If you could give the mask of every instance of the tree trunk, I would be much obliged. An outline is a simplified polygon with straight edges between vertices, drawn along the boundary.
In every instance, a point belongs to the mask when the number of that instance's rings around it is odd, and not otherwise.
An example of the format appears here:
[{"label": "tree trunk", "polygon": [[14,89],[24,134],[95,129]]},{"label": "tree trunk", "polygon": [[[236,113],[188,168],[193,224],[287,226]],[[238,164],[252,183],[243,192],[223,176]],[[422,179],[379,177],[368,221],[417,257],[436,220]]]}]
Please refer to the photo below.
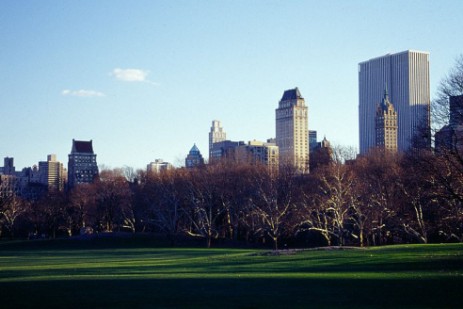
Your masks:
[{"label": "tree trunk", "polygon": [[231,223],[231,220],[230,211],[227,209],[226,213],[228,229],[229,237],[230,240],[234,240],[234,231],[233,227]]},{"label": "tree trunk", "polygon": [[384,243],[383,238],[383,234],[382,229],[383,219],[381,215],[378,225],[378,241],[379,241],[378,245],[383,245]]},{"label": "tree trunk", "polygon": [[275,251],[278,250],[278,237],[274,236],[275,237],[272,237],[274,245],[274,249]]},{"label": "tree trunk", "polygon": [[360,246],[360,247],[364,247],[364,232],[363,228],[364,227],[360,228],[359,234]]},{"label": "tree trunk", "polygon": [[330,237],[328,233],[322,233],[322,234],[326,240],[327,242],[327,246],[331,246],[331,241]]}]

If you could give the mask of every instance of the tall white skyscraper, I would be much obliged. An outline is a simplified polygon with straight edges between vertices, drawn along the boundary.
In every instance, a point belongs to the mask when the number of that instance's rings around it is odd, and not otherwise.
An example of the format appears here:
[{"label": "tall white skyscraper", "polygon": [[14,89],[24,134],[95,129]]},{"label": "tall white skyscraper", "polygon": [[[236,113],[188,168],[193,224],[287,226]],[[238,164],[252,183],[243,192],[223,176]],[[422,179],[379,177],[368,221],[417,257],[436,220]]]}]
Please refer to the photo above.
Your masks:
[{"label": "tall white skyscraper", "polygon": [[429,68],[429,53],[409,50],[400,53],[390,54],[359,63],[359,135],[360,153],[364,155],[370,148],[375,146],[375,116],[378,102],[381,102],[385,89],[387,88],[390,100],[396,109],[398,121],[398,151],[407,151],[414,141],[418,147],[430,146],[430,140],[422,138],[424,134],[429,134],[430,126],[430,91]]},{"label": "tall white skyscraper", "polygon": [[212,154],[213,144],[219,142],[225,141],[226,139],[226,133],[223,129],[221,125],[221,122],[217,120],[213,120],[212,122],[211,129],[209,135],[209,161],[212,157]]},{"label": "tall white skyscraper", "polygon": [[301,95],[298,88],[285,91],[276,111],[276,143],[279,148],[280,159],[280,163],[291,163],[299,172],[304,173],[308,172],[309,155],[308,140],[308,110],[304,99]]}]

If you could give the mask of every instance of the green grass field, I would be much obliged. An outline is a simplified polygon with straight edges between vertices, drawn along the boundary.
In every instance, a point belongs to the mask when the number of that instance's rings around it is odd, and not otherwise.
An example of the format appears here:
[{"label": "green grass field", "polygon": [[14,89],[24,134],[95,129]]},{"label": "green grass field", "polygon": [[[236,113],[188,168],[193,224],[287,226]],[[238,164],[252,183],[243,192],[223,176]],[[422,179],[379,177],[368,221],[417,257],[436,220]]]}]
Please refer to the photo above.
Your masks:
[{"label": "green grass field", "polygon": [[127,240],[121,245],[90,244],[63,241],[59,242],[37,242],[0,243],[0,308],[150,308],[154,307],[169,308],[346,308],[461,308],[463,297],[463,244],[394,246],[364,249],[324,250],[310,250],[287,254],[274,255],[262,250],[177,248],[157,248],[141,243],[131,244]]}]

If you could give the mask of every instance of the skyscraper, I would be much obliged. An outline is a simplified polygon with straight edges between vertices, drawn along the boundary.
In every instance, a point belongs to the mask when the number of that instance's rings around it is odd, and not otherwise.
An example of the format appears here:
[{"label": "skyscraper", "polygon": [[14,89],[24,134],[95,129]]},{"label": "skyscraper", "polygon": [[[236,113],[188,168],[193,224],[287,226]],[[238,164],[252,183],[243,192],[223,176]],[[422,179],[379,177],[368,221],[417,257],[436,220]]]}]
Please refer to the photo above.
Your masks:
[{"label": "skyscraper", "polygon": [[68,182],[70,189],[76,185],[84,183],[92,183],[98,175],[98,168],[96,160],[96,155],[93,150],[92,141],[77,141],[73,139],[73,143],[71,153],[69,154],[68,169]]},{"label": "skyscraper", "polygon": [[306,173],[308,170],[309,152],[308,145],[308,111],[304,99],[301,95],[298,88],[296,88],[285,91],[276,110],[276,143],[279,148],[280,163],[290,163],[301,173]]},{"label": "skyscraper", "polygon": [[186,168],[192,168],[199,167],[204,165],[204,160],[196,144],[194,144],[192,148],[190,150],[185,160],[185,164]]},{"label": "skyscraper", "polygon": [[39,162],[39,182],[47,186],[48,189],[54,191],[63,191],[65,182],[66,181],[65,176],[65,170],[62,163],[58,162],[56,159],[56,155],[52,154],[47,156],[47,161],[43,161]]},{"label": "skyscraper", "polygon": [[397,113],[394,108],[393,104],[390,101],[388,96],[387,89],[384,92],[384,96],[380,104],[378,104],[377,109],[375,121],[376,137],[375,142],[375,146],[392,152],[397,152]]},{"label": "skyscraper", "polygon": [[15,169],[14,162],[14,158],[10,157],[5,157],[4,160],[4,166],[2,170],[2,173],[5,175],[15,175]]},{"label": "skyscraper", "polygon": [[317,131],[315,130],[309,130],[309,152],[312,152],[317,146]]},{"label": "skyscraper", "polygon": [[[375,117],[377,104],[382,98],[385,85],[388,87],[390,100],[394,103],[398,118],[398,150],[406,152],[412,145],[412,141],[420,134],[430,135],[430,93],[429,70],[429,53],[409,50],[400,53],[390,54],[359,63],[359,135],[360,153],[364,155],[370,148],[375,146]],[[430,146],[430,140],[426,139],[424,144],[419,145],[423,147]]]},{"label": "skyscraper", "polygon": [[209,161],[213,157],[212,153],[213,145],[214,143],[221,142],[226,140],[226,133],[223,129],[221,125],[221,122],[217,120],[213,120],[212,123],[211,129],[209,135]]}]

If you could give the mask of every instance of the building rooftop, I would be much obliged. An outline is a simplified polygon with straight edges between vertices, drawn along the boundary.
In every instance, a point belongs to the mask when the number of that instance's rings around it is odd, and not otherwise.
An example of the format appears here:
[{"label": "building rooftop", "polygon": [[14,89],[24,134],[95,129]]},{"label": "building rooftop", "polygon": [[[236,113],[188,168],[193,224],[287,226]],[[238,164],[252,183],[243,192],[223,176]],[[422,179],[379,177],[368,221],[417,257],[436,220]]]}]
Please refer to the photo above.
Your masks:
[{"label": "building rooftop", "polygon": [[383,98],[379,106],[380,109],[384,112],[386,112],[390,110],[394,110],[394,107],[392,103],[389,99],[388,93],[387,90],[387,86],[385,89]]},{"label": "building rooftop", "polygon": [[372,58],[368,60],[360,62],[359,64],[362,64],[379,59],[387,57],[394,56],[402,54],[413,53],[427,54],[428,55],[431,53],[427,51],[411,50],[406,50],[404,51],[392,53],[388,53],[384,55]]},{"label": "building rooftop", "polygon": [[93,151],[92,140],[88,141],[78,141],[73,139],[72,153],[94,153]]},{"label": "building rooftop", "polygon": [[298,88],[296,86],[296,88],[288,90],[285,91],[281,100],[282,101],[290,100],[303,99],[300,92]]},{"label": "building rooftop", "polygon": [[192,148],[191,148],[189,153],[192,154],[199,154],[200,152],[197,146],[196,145],[195,143]]}]

